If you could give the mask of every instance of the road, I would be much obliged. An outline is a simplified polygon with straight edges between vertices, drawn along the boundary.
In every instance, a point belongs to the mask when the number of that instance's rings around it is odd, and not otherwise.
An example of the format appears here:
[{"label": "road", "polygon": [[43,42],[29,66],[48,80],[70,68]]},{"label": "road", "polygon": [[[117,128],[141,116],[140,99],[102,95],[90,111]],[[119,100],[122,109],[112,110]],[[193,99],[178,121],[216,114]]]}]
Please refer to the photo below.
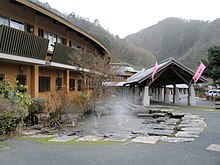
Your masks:
[{"label": "road", "polygon": [[220,112],[205,110],[195,110],[194,107],[191,111],[189,107],[184,110],[204,118],[208,126],[200,136],[193,142],[187,142],[178,144],[164,143],[158,143],[154,145],[134,143],[122,144],[114,144],[82,145],[70,144],[72,145],[50,144],[41,144],[33,141],[25,140],[8,140],[6,143],[10,148],[0,151],[0,164],[3,165],[119,165],[184,165],[220,165],[220,152],[206,150],[211,144],[216,144],[220,145]]}]

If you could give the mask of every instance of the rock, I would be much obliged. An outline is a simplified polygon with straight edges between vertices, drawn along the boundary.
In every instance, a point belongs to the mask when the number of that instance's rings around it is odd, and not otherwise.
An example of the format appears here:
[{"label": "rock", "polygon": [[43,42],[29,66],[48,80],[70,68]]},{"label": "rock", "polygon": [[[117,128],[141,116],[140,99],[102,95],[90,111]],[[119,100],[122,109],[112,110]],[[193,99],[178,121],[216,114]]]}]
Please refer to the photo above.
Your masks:
[{"label": "rock", "polygon": [[186,142],[190,142],[196,140],[193,138],[186,138],[172,137],[162,136],[160,139],[161,141],[171,143],[177,143]]},{"label": "rock", "polygon": [[149,117],[151,118],[146,118],[144,122],[141,123],[143,124],[147,124],[156,123],[157,122],[156,119]]},{"label": "rock", "polygon": [[193,126],[200,127],[207,127],[207,125],[204,121],[199,119],[194,119],[196,120],[184,120],[180,123],[180,127],[181,126],[187,125],[185,126],[190,125],[189,127]]},{"label": "rock", "polygon": [[161,117],[165,117],[166,115],[166,113],[151,113],[151,117],[156,118]]},{"label": "rock", "polygon": [[169,118],[164,122],[168,125],[177,125],[180,121],[180,119]]},{"label": "rock", "polygon": [[160,109],[149,109],[150,113],[162,113],[162,110]]},{"label": "rock", "polygon": [[174,118],[176,118],[180,119],[184,117],[185,113],[181,112],[171,112],[171,116]]},{"label": "rock", "polygon": [[202,128],[203,128],[207,126],[206,123],[202,123],[192,122],[192,121],[188,123],[180,123],[177,127],[178,129],[185,128],[196,127],[199,128],[197,127]]},{"label": "rock", "polygon": [[131,112],[131,115],[137,116],[137,114],[149,114],[149,109],[147,109],[147,108],[143,106],[140,106],[136,108]]},{"label": "rock", "polygon": [[172,130],[176,127],[173,125],[167,125],[163,123],[158,124],[160,123],[149,123],[151,124],[147,124],[144,126],[148,129],[152,129],[167,130]]},{"label": "rock", "polygon": [[185,114],[183,118],[181,119],[186,120],[199,119],[203,120],[205,119],[201,118],[197,115],[193,115],[189,113]]},{"label": "rock", "polygon": [[134,131],[131,131],[132,134],[139,135],[148,135],[145,130],[138,130]]},{"label": "rock", "polygon": [[101,137],[89,135],[87,136],[82,137],[77,140],[79,142],[93,142],[98,141],[103,139],[103,137]]},{"label": "rock", "polygon": [[155,144],[158,140],[159,142],[160,137],[156,136],[139,136],[134,139],[130,141],[132,141],[133,142],[142,143],[151,144]]},{"label": "rock", "polygon": [[155,120],[158,122],[165,122],[167,119],[167,117],[160,117]]},{"label": "rock", "polygon": [[174,130],[166,130],[152,129],[154,130],[149,130],[145,131],[149,134],[147,135],[154,136],[172,136],[174,134]]},{"label": "rock", "polygon": [[145,114],[139,113],[138,112],[137,117],[142,118],[150,117],[152,115],[148,114]]},{"label": "rock", "polygon": [[170,113],[174,111],[174,109],[161,109],[160,111],[163,113]]}]

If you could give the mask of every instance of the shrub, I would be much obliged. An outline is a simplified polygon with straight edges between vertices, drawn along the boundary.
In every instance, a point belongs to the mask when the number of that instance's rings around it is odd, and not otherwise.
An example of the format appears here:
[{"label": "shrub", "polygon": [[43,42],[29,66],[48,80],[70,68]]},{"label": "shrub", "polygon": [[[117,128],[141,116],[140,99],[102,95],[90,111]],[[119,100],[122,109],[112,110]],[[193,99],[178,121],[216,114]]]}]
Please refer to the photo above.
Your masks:
[{"label": "shrub", "polygon": [[[0,81],[0,96],[3,98],[5,98],[16,104],[18,106],[26,108],[32,103],[30,96],[25,92],[23,92],[27,90],[27,86],[25,85],[15,85],[13,88],[9,81],[7,81],[3,80],[5,81]],[[15,84],[18,84],[18,81],[14,80]]]},{"label": "shrub", "polygon": [[23,126],[23,120],[25,115],[23,111],[19,110],[13,111],[5,110],[0,112],[0,136],[2,137],[4,135],[10,135],[16,133],[17,129]]},{"label": "shrub", "polygon": [[32,102],[30,106],[29,105],[28,110],[29,114],[40,113],[44,112],[46,109],[46,99],[42,98],[32,98]]},{"label": "shrub", "polygon": [[26,115],[27,117],[28,111],[28,107],[32,102],[29,95],[25,92],[27,89],[27,87],[23,85],[17,85],[18,83],[19,82],[15,81],[16,85],[15,86],[11,86],[10,82],[3,80],[5,81],[0,81],[0,136],[3,137],[6,135],[11,135],[15,133],[17,133],[16,132],[20,126],[23,126],[23,120]]},{"label": "shrub", "polygon": [[86,93],[79,93],[79,97],[84,100],[85,100],[85,101],[89,99],[89,95]]}]

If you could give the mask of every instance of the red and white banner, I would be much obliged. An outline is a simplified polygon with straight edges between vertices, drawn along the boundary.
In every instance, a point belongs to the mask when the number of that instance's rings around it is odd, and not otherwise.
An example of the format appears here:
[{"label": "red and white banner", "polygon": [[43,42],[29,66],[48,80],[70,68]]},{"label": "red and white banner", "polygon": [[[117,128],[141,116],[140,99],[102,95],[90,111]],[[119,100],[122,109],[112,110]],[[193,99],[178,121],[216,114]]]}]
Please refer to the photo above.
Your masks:
[{"label": "red and white banner", "polygon": [[196,83],[202,74],[206,67],[203,63],[201,63],[196,72],[193,78],[194,82],[195,83]]},{"label": "red and white banner", "polygon": [[157,71],[159,66],[158,65],[157,60],[155,65],[154,68],[152,75],[152,79],[154,82],[154,77]]}]

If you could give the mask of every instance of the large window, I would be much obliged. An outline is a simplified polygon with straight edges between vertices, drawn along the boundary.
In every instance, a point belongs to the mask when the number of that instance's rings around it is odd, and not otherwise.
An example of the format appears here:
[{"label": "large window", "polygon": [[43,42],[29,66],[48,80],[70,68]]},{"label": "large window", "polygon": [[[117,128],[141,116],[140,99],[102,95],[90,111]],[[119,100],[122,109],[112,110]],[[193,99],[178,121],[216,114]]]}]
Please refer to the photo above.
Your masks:
[{"label": "large window", "polygon": [[48,48],[49,51],[53,51],[55,42],[57,41],[57,39],[56,35],[46,31],[44,31],[43,37],[47,39],[49,39],[49,43]]},{"label": "large window", "polygon": [[10,27],[20,30],[24,31],[24,23],[20,22],[16,20],[11,19],[10,22]]},{"label": "large window", "polygon": [[43,92],[50,91],[50,77],[41,77],[40,75],[39,80],[39,92]]},{"label": "large window", "polygon": [[0,25],[4,25],[9,26],[9,19],[5,17],[0,15]]},{"label": "large window", "polygon": [[60,43],[62,43],[62,38],[50,32],[44,31],[43,32],[43,37],[47,39],[49,39],[49,44],[48,49],[49,51],[53,51],[55,43],[55,42]]},{"label": "large window", "polygon": [[80,79],[78,79],[78,91],[81,91],[82,89],[82,80]]},{"label": "large window", "polygon": [[62,89],[62,78],[57,78],[56,81],[56,91],[58,91]]},{"label": "large window", "polygon": [[75,79],[69,79],[69,89],[70,91],[74,91],[75,89]]}]

